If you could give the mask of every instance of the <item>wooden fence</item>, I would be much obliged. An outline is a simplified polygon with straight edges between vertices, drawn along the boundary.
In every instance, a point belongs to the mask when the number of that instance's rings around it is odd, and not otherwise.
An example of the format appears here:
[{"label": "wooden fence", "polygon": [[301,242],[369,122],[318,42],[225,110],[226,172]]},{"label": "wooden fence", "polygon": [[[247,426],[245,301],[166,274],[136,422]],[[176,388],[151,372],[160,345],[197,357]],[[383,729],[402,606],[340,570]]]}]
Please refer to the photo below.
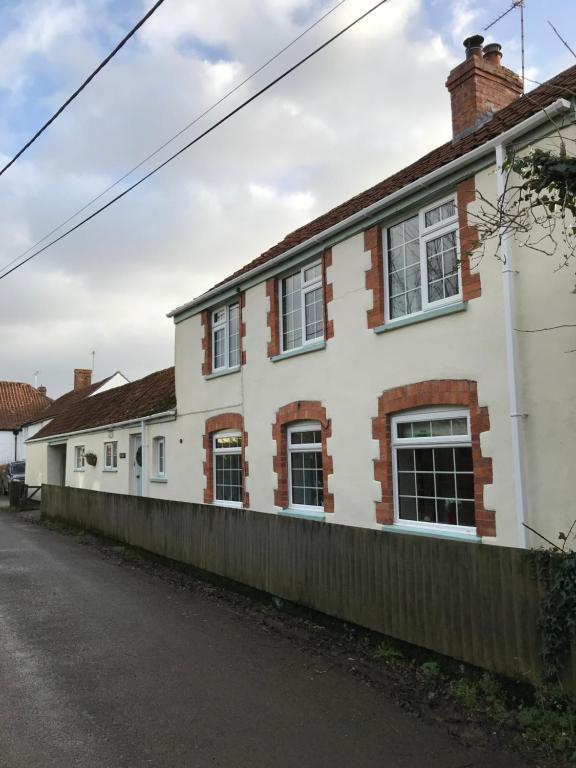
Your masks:
[{"label": "wooden fence", "polygon": [[[539,683],[542,671],[538,626],[539,594],[531,573],[528,552],[517,549],[413,535],[405,535],[207,505],[167,501],[56,486],[42,486],[42,515],[63,520],[159,555],[179,561],[338,618],[509,677]],[[576,691],[573,664],[567,686]]]}]

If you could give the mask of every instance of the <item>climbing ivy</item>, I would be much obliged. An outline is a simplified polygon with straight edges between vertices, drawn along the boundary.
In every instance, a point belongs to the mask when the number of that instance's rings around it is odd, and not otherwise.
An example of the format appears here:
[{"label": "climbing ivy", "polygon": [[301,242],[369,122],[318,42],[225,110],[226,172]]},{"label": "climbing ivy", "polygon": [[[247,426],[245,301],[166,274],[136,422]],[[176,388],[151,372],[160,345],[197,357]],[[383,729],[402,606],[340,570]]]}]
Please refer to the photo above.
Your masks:
[{"label": "climbing ivy", "polygon": [[[576,641],[576,552],[567,550],[562,546],[552,550],[539,549],[532,552],[535,574],[542,591],[540,628],[542,637],[542,652],[545,677],[548,682],[559,680],[569,658],[572,644]],[[567,537],[560,533],[560,537],[566,543]]]}]

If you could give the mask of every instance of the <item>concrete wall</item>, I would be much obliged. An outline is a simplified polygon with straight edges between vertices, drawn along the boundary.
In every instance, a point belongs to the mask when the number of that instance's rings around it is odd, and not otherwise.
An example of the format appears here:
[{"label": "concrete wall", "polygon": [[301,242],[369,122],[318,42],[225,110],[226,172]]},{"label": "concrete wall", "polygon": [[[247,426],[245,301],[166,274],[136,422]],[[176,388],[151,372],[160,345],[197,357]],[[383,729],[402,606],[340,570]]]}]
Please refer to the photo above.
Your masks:
[{"label": "concrete wall", "polygon": [[[99,493],[45,485],[42,498],[42,514],[68,521],[146,550],[182,562],[325,613],[478,666],[516,678],[538,682],[541,674],[538,631],[538,589],[532,578],[528,553],[519,549],[492,547],[307,521],[242,510]],[[574,687],[576,679],[570,671],[568,685]]]}]

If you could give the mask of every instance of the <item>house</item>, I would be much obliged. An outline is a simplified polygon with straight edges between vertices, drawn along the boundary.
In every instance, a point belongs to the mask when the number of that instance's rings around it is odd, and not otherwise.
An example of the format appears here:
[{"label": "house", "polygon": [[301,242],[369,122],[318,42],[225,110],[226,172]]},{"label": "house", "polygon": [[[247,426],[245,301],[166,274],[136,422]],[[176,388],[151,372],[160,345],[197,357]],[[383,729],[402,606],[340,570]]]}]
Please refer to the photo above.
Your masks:
[{"label": "house", "polygon": [[127,383],[122,374],[117,374],[95,385],[88,384],[65,395],[49,409],[48,418],[28,441],[28,458],[26,470],[26,481],[29,485],[54,484],[119,493],[154,495],[153,488],[158,487],[157,496],[162,496],[161,487],[167,483],[167,459],[164,432],[166,423],[175,420],[174,368],[170,368],[152,374],[139,380]]},{"label": "house", "polygon": [[448,76],[454,134],[449,141],[407,167],[295,231],[204,294],[170,312],[175,324],[177,420],[166,426],[167,451],[185,445],[172,464],[165,497],[248,508],[266,512],[395,532],[452,537],[519,547],[538,540],[528,537],[524,522],[552,539],[568,528],[576,515],[571,461],[576,431],[576,356],[564,353],[575,345],[569,328],[548,334],[520,332],[567,323],[575,316],[570,276],[555,269],[561,258],[537,255],[505,237],[498,259],[492,247],[477,265],[473,255],[478,236],[476,223],[482,200],[497,202],[503,181],[501,162],[507,148],[523,151],[538,146],[558,148],[558,132],[575,141],[573,97],[576,90],[576,66],[569,69],[523,96],[521,78],[501,64],[501,48],[476,36],[465,41],[465,59]]},{"label": "house", "polygon": [[37,388],[22,382],[0,381],[0,465],[13,461],[25,460],[25,445],[26,431],[23,427],[26,422],[35,417],[52,403],[52,399],[46,396],[46,387],[42,386]]}]

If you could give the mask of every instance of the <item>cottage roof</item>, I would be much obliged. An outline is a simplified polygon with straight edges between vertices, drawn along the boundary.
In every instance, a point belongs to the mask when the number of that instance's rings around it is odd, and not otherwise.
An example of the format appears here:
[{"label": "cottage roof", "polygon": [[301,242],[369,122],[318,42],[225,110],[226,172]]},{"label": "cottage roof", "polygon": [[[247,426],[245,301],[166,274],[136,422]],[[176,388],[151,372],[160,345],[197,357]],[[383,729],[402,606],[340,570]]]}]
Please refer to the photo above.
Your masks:
[{"label": "cottage roof", "polygon": [[20,428],[23,424],[35,417],[52,403],[51,399],[29,384],[20,382],[0,381],[0,430],[11,430]]},{"label": "cottage roof", "polygon": [[[429,173],[446,165],[491,140],[549,106],[560,97],[572,98],[576,92],[576,65],[557,75],[497,112],[489,121],[476,130],[457,141],[449,141],[372,187],[351,198],[289,234],[281,241],[210,289],[225,288],[228,283],[327,230],[366,208],[382,200]],[[187,308],[187,304],[170,312],[171,316]]]},{"label": "cottage roof", "polygon": [[[174,367],[151,373],[143,378],[89,397],[73,400],[33,437],[34,440],[56,435],[72,433],[142,418],[174,409],[176,405]],[[85,392],[90,388],[86,388],[81,392]]]}]

